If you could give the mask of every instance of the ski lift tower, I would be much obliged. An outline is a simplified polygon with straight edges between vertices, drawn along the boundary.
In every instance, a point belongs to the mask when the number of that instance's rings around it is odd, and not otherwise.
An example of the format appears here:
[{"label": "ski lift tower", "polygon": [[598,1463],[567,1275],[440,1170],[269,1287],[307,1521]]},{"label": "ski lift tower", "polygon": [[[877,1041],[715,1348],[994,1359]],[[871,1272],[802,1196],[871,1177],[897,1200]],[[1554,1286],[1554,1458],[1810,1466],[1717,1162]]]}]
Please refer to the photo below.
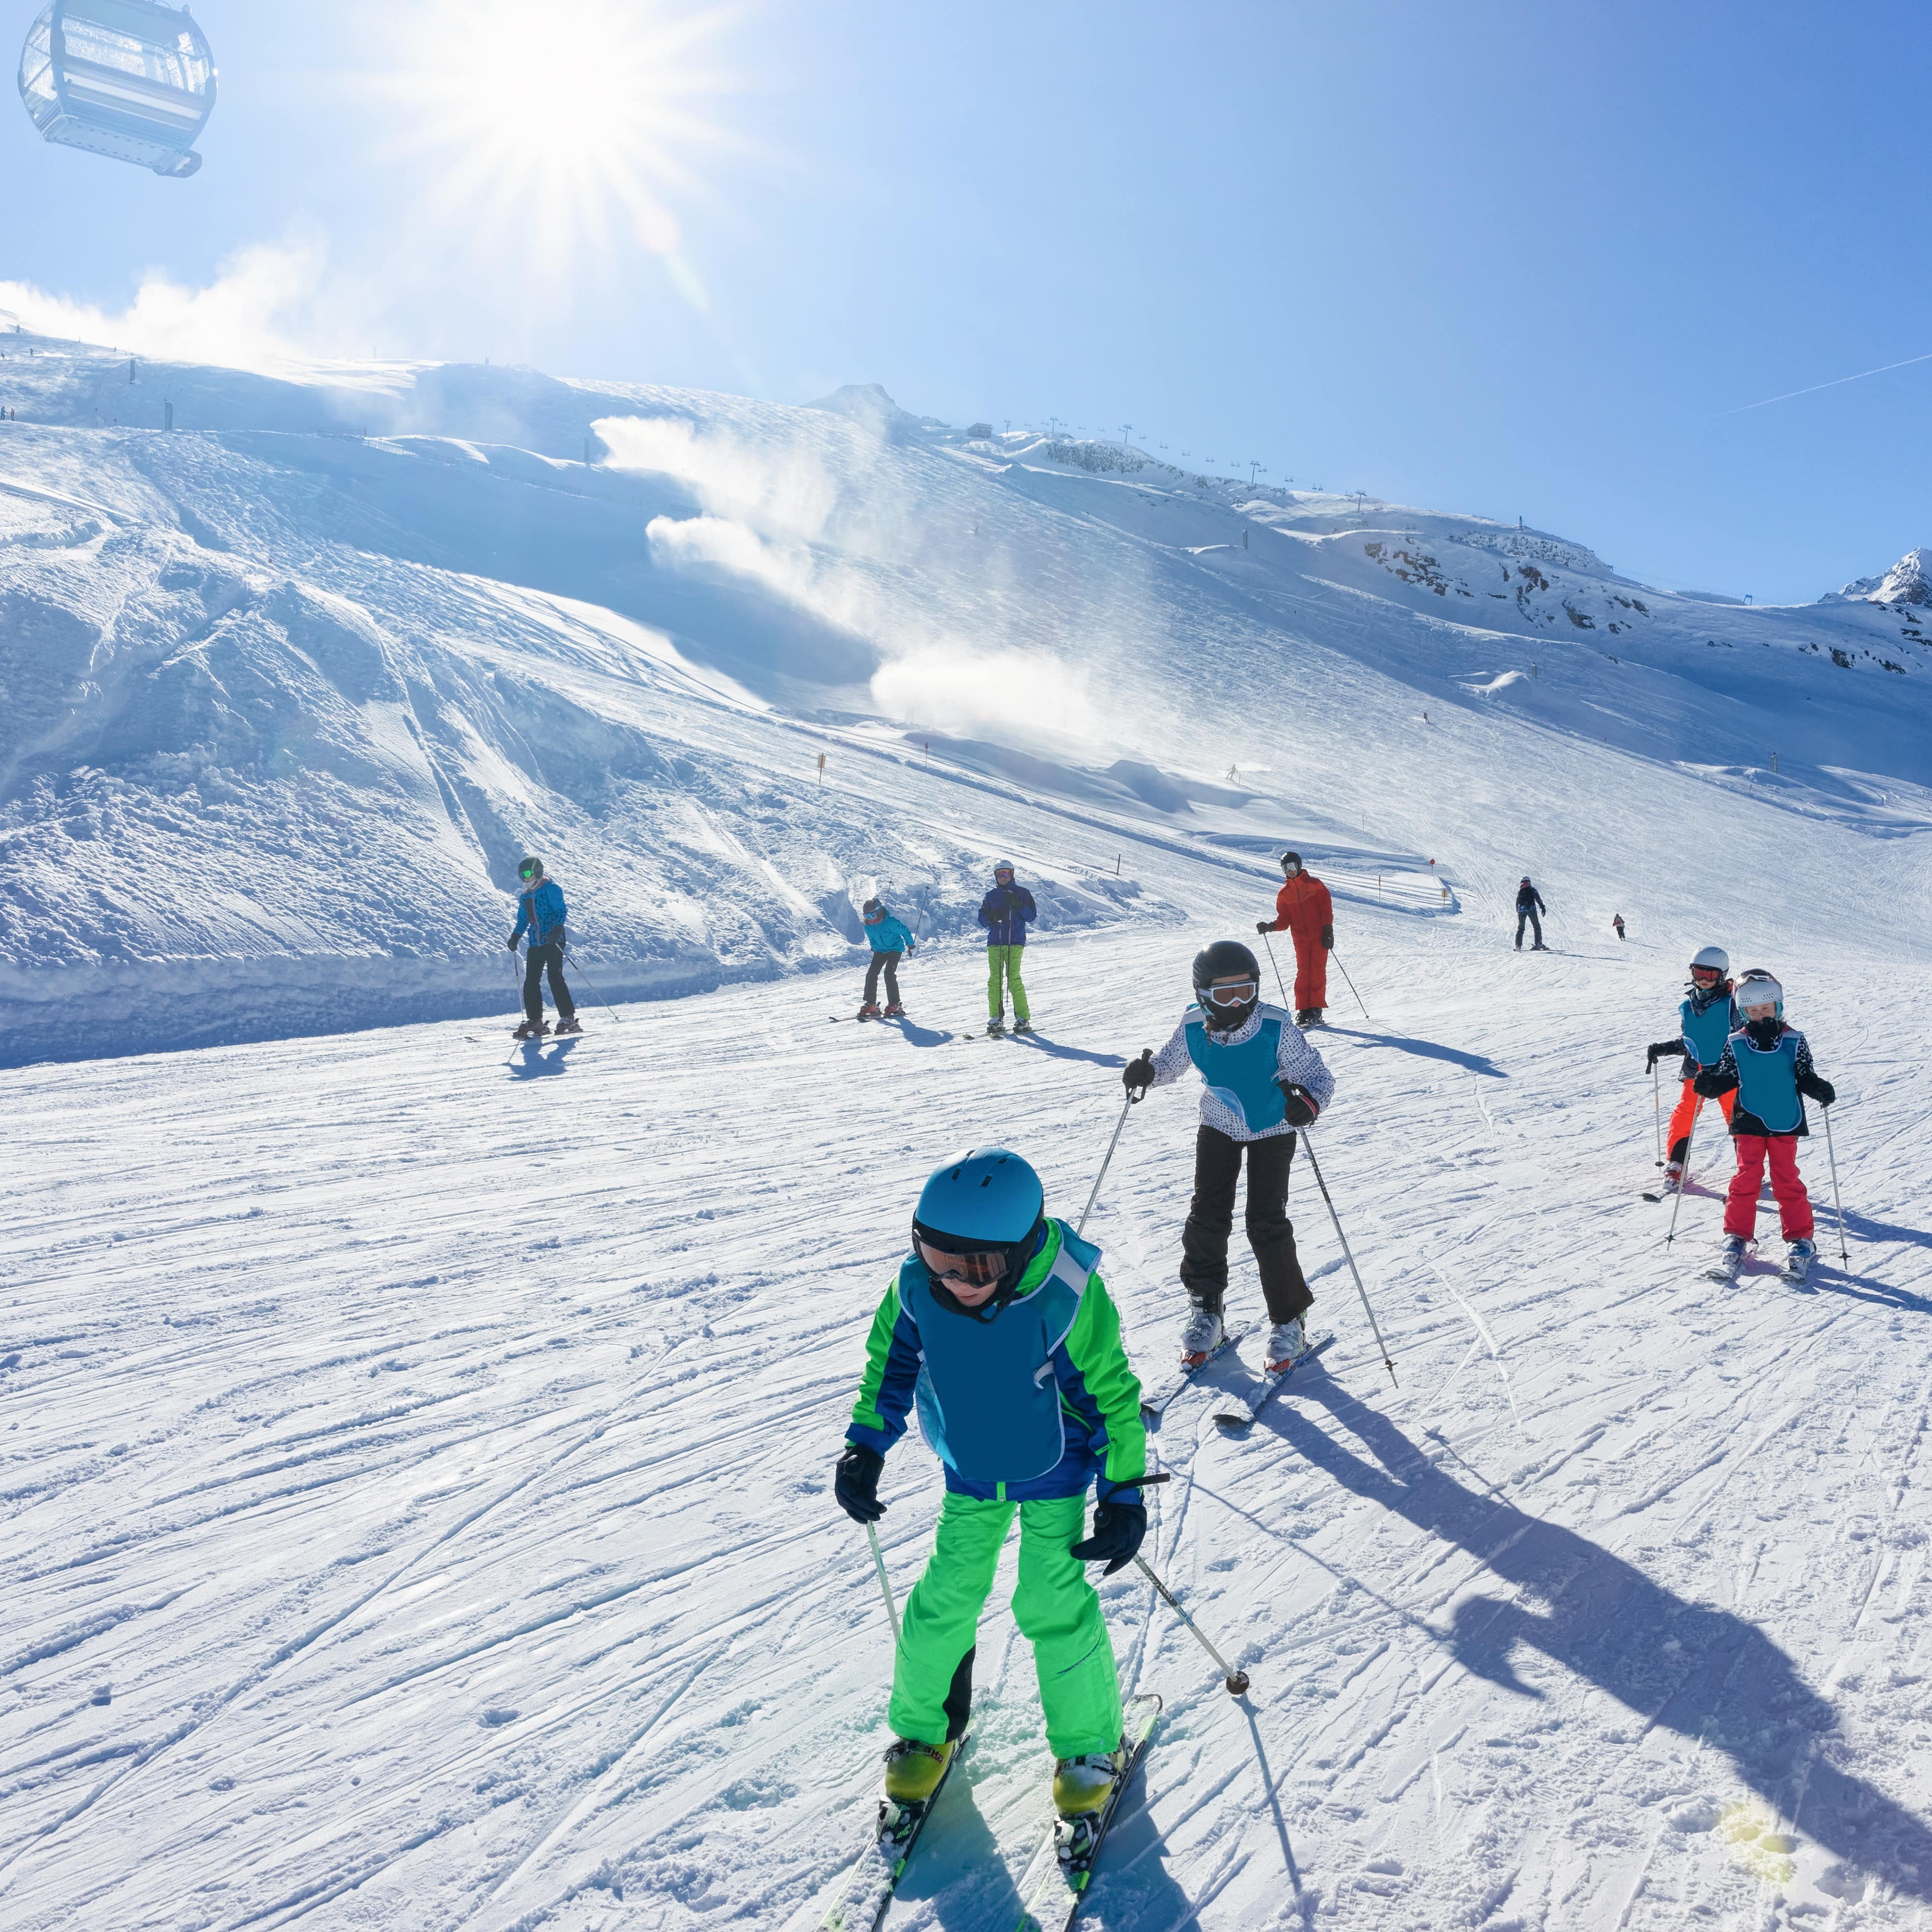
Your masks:
[{"label": "ski lift tower", "polygon": [[146,167],[165,177],[184,178],[200,168],[202,158],[192,149],[215,104],[217,76],[212,49],[189,12],[152,0],[52,0],[31,27],[23,49],[18,80],[23,104],[44,140]]}]

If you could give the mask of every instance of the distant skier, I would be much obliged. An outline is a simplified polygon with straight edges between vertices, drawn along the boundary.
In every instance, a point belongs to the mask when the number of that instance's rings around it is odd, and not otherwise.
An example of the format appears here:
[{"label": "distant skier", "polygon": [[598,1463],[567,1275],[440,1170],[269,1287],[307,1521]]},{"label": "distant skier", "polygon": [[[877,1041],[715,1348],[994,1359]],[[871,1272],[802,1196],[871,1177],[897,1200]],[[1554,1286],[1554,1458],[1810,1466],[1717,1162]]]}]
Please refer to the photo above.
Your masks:
[{"label": "distant skier", "polygon": [[544,1019],[542,980],[545,972],[558,1015],[557,1034],[581,1034],[573,1000],[563,977],[563,962],[567,945],[566,905],[560,886],[545,873],[542,861],[534,856],[520,860],[518,869],[520,885],[518,922],[507,943],[512,952],[526,929],[530,934],[523,992],[526,1020],[513,1036],[518,1039],[541,1037],[550,1030]]},{"label": "distant skier", "polygon": [[1796,1140],[1809,1134],[1802,1099],[1808,1095],[1828,1108],[1835,1100],[1835,1089],[1816,1073],[1806,1036],[1784,1022],[1782,987],[1768,973],[1753,970],[1738,980],[1734,995],[1743,1023],[1730,1036],[1716,1067],[1700,1072],[1694,1084],[1706,1097],[1738,1096],[1730,1120],[1738,1167],[1730,1186],[1724,1222],[1726,1242],[1714,1275],[1735,1280],[1754,1234],[1757,1202],[1767,1162],[1788,1252],[1784,1271],[1786,1279],[1802,1281],[1816,1255],[1814,1215],[1797,1164]]},{"label": "distant skier", "polygon": [[1613,928],[1620,940],[1626,939],[1625,925],[1622,916],[1618,914],[1614,916],[1612,922]]},{"label": "distant skier", "polygon": [[1196,1144],[1194,1191],[1183,1234],[1180,1276],[1194,1311],[1180,1338],[1184,1364],[1196,1366],[1221,1343],[1234,1195],[1245,1150],[1247,1167],[1246,1227],[1272,1327],[1265,1355],[1270,1370],[1293,1364],[1307,1348],[1303,1318],[1313,1298],[1300,1265],[1286,1202],[1297,1130],[1312,1124],[1333,1095],[1333,1077],[1320,1055],[1282,1010],[1261,1002],[1258,962],[1244,944],[1224,939],[1197,953],[1192,966],[1196,1000],[1157,1056],[1142,1055],[1126,1068],[1123,1080],[1130,1092],[1174,1082],[1192,1064],[1204,1081]]},{"label": "distant skier", "polygon": [[1032,893],[1015,883],[1015,869],[1010,861],[1001,860],[994,864],[993,888],[986,894],[976,917],[988,932],[989,1034],[1004,1034],[1004,994],[1010,989],[1016,1018],[1013,1030],[1018,1034],[1030,1034],[1030,1011],[1021,971],[1027,939],[1027,926],[1039,916]]},{"label": "distant skier", "polygon": [[882,968],[888,999],[883,1017],[890,1018],[904,1016],[897,977],[897,967],[902,956],[916,950],[916,942],[910,930],[875,897],[866,900],[861,911],[866,937],[872,951],[865,982],[863,1002],[856,1018],[860,1020],[882,1017],[876,996]]},{"label": "distant skier", "polygon": [[1526,920],[1531,926],[1534,937],[1532,950],[1547,950],[1542,938],[1540,914],[1546,914],[1547,908],[1528,875],[1524,875],[1520,881],[1515,902],[1518,920],[1514,946],[1521,950]]},{"label": "distant skier", "polygon": [[[1104,1808],[1125,1762],[1118,1670],[1099,1598],[1081,1565],[1103,1561],[1110,1575],[1130,1562],[1144,1537],[1145,1434],[1116,1308],[1096,1268],[1101,1251],[1044,1213],[1042,1184],[1028,1162],[1004,1148],[988,1146],[964,1152],[932,1172],[912,1218],[913,1244],[872,1319],[865,1370],[834,1481],[838,1502],[856,1522],[874,1522],[884,1511],[876,1490],[884,1460],[916,1403],[922,1433],[941,1460],[945,1488],[932,1555],[905,1605],[887,1716],[896,1738],[886,1754],[885,1795],[896,1804],[920,1804],[933,1794],[968,1724],[977,1623],[1016,1508],[1022,1522],[1014,1618],[1033,1646],[1048,1744],[1056,1756],[1053,1802],[1064,1816],[1090,1819]],[[1094,1534],[1083,1535],[1088,1484],[1098,1487]]]},{"label": "distant skier", "polygon": [[1300,854],[1291,850],[1280,855],[1285,881],[1277,893],[1276,917],[1256,923],[1258,934],[1286,929],[1292,936],[1296,960],[1294,1022],[1298,1028],[1323,1024],[1326,1000],[1326,962],[1334,942],[1332,900],[1326,885],[1305,871]]},{"label": "distant skier", "polygon": [[[1690,985],[1679,1009],[1681,1032],[1678,1036],[1651,1043],[1646,1049],[1646,1071],[1669,1054],[1682,1054],[1682,1089],[1668,1125],[1665,1192],[1673,1192],[1682,1185],[1687,1149],[1700,1103],[1696,1076],[1718,1065],[1730,1035],[1744,1023],[1732,996],[1728,955],[1713,945],[1699,950],[1689,965]],[[1732,1119],[1733,1096],[1727,1091],[1719,1100],[1726,1123]]]}]

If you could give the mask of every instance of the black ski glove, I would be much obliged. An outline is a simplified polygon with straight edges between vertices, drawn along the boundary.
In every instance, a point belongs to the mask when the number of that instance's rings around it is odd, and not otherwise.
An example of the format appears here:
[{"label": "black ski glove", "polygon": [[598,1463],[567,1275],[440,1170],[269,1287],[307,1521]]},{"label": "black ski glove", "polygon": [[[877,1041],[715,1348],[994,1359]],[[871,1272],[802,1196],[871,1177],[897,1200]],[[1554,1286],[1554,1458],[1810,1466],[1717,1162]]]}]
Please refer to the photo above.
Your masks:
[{"label": "black ski glove", "polygon": [[1318,1115],[1319,1106],[1306,1090],[1295,1082],[1278,1082],[1285,1102],[1285,1118],[1292,1128],[1304,1128],[1312,1124]]},{"label": "black ski glove", "polygon": [[1267,934],[1275,929],[1274,922],[1264,920],[1257,922],[1256,928],[1258,934]]},{"label": "black ski glove", "polygon": [[1832,1084],[1819,1076],[1814,1075],[1798,1083],[1802,1091],[1818,1101],[1821,1106],[1828,1108],[1836,1100],[1835,1089]]},{"label": "black ski glove", "polygon": [[562,926],[553,929],[546,938],[545,944],[556,946],[560,956],[567,950],[568,941],[567,928]]},{"label": "black ski glove", "polygon": [[1141,1055],[1126,1066],[1123,1074],[1124,1084],[1130,1095],[1138,1097],[1144,1094],[1154,1081],[1154,1070],[1150,1050],[1144,1049]]},{"label": "black ski glove", "polygon": [[1322,928],[1320,935],[1321,943],[1324,950],[1334,950],[1334,929],[1332,925],[1326,925]]},{"label": "black ski glove", "polygon": [[518,943],[518,938],[514,935],[507,939],[506,944],[509,950],[514,952],[517,949]]},{"label": "black ski glove", "polygon": [[1652,1071],[1660,1059],[1682,1052],[1682,1040],[1672,1041],[1650,1043],[1646,1050],[1646,1071]]},{"label": "black ski glove", "polygon": [[884,1460],[880,1454],[866,1446],[848,1444],[835,1466],[835,1498],[854,1521],[867,1524],[879,1520],[886,1507],[878,1500],[876,1491]]},{"label": "black ski glove", "polygon": [[1702,1072],[1694,1076],[1692,1083],[1695,1093],[1706,1099],[1719,1099],[1724,1093],[1730,1090],[1730,1084],[1724,1082],[1719,1074],[1714,1070]]},{"label": "black ski glove", "polygon": [[1101,1502],[1095,1510],[1093,1534],[1070,1546],[1070,1555],[1080,1562],[1106,1561],[1104,1575],[1112,1575],[1125,1566],[1136,1555],[1147,1532],[1147,1512],[1143,1504]]}]

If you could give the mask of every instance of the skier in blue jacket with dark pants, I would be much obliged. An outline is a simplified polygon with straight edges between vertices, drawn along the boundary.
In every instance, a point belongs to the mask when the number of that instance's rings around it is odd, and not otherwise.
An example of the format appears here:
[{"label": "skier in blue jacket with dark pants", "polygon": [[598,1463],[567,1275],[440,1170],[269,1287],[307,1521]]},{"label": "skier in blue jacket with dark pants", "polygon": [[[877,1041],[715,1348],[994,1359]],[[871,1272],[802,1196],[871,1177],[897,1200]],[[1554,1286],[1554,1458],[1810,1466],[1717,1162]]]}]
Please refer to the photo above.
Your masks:
[{"label": "skier in blue jacket with dark pants", "polygon": [[560,885],[546,874],[541,859],[532,856],[521,860],[518,869],[520,883],[518,920],[507,944],[513,952],[526,929],[530,935],[523,992],[526,1019],[514,1035],[518,1040],[540,1037],[549,1031],[544,1015],[542,978],[547,970],[550,990],[558,1013],[557,1034],[581,1033],[573,1000],[563,976],[563,960],[567,943],[567,907]]},{"label": "skier in blue jacket with dark pants", "polygon": [[901,958],[916,950],[916,942],[910,931],[875,897],[866,901],[861,911],[866,935],[872,951],[865,985],[863,1001],[856,1018],[861,1021],[882,1017],[877,998],[878,984],[883,969],[888,1000],[883,1017],[894,1019],[904,1015],[896,970]]}]

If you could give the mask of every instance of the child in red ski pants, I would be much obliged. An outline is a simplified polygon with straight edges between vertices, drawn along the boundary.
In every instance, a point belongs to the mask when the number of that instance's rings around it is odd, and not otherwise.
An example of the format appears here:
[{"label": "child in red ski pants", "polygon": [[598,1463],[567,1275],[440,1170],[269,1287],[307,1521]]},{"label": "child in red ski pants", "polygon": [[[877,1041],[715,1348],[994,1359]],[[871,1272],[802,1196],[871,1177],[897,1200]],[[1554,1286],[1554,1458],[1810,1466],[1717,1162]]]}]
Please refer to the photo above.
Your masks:
[{"label": "child in red ski pants", "polygon": [[1814,1238],[1814,1221],[1808,1191],[1798,1170],[1797,1136],[1793,1133],[1743,1134],[1733,1136],[1738,1167],[1729,1186],[1724,1224],[1725,1234],[1753,1240],[1762,1176],[1768,1160],[1772,1190],[1778,1207],[1783,1238],[1788,1242]]}]

